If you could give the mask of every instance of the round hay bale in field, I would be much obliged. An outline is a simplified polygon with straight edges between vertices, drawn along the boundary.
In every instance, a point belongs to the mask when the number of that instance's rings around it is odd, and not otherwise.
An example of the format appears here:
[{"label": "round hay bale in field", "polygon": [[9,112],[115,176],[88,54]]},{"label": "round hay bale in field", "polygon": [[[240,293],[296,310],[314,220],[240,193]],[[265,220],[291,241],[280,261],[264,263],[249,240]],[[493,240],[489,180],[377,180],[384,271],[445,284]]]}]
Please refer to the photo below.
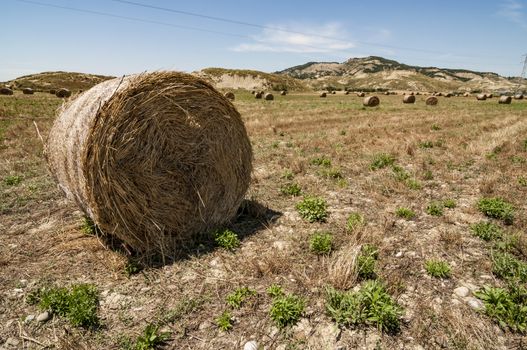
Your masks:
[{"label": "round hay bale in field", "polygon": [[487,98],[486,94],[479,94],[476,96],[477,100],[483,101],[487,99]]},{"label": "round hay bale in field", "polygon": [[50,88],[49,93],[55,95],[56,94],[56,90],[55,89],[51,89]]},{"label": "round hay bale in field", "polygon": [[380,101],[378,97],[376,96],[369,96],[363,99],[363,105],[369,107],[374,107],[379,105]]},{"label": "round hay bale in field", "polygon": [[267,93],[264,95],[264,99],[269,101],[270,100],[274,100],[274,95],[271,93]]},{"label": "round hay bale in field", "polygon": [[350,92],[346,90],[345,93],[345,95],[349,95]]},{"label": "round hay bale in field", "polygon": [[331,94],[336,94],[336,91],[332,91]]},{"label": "round hay bale in field", "polygon": [[425,101],[426,105],[429,105],[433,106],[437,105],[438,101],[437,97],[433,96],[429,96]]},{"label": "round hay bale in field", "polygon": [[327,96],[326,92],[322,92],[319,96],[321,98],[326,98]]},{"label": "round hay bale in field", "polygon": [[437,92],[435,96],[439,96],[440,97],[444,95],[440,92]]},{"label": "round hay bale in field", "polygon": [[390,95],[390,92],[386,91],[385,93],[384,91],[384,95]]},{"label": "round hay bale in field", "polygon": [[413,96],[414,94],[414,92],[410,92],[409,95]]},{"label": "round hay bale in field", "polygon": [[444,97],[448,98],[452,97],[452,93],[446,93],[445,92]]},{"label": "round hay bale in field", "polygon": [[27,94],[30,95],[34,94],[34,90],[30,88],[23,88],[22,90],[23,94]]},{"label": "round hay bale in field", "polygon": [[235,100],[235,96],[233,92],[229,91],[224,94],[224,95],[227,99],[231,100]]},{"label": "round hay bale in field", "polygon": [[73,199],[104,233],[118,237],[136,252],[157,252],[168,256],[183,243],[191,241],[197,234],[225,224],[234,217],[249,185],[252,159],[251,145],[240,115],[231,103],[207,82],[191,75],[177,72],[157,72],[134,75],[105,81],[80,95],[63,107],[49,134],[46,151],[49,166],[60,186],[69,198]]},{"label": "round hay bale in field", "polygon": [[254,96],[255,96],[255,99],[261,99],[262,97],[262,93],[258,92],[256,92]]},{"label": "round hay bale in field", "polygon": [[415,95],[417,96],[422,94],[420,92],[416,92]]},{"label": "round hay bale in field", "polygon": [[499,100],[498,101],[499,104],[511,104],[512,100],[512,97],[510,96],[500,96]]},{"label": "round hay bale in field", "polygon": [[281,96],[286,96],[287,95],[287,91],[286,90],[282,90],[280,93]]},{"label": "round hay bale in field", "polygon": [[56,91],[56,96],[60,98],[66,98],[71,96],[71,91],[67,89],[63,88],[60,89]]},{"label": "round hay bale in field", "polygon": [[468,93],[464,93],[463,95],[464,97],[468,97],[471,95]]},{"label": "round hay bale in field", "polygon": [[251,93],[252,94],[254,95],[256,92],[255,90],[252,90]]},{"label": "round hay bale in field", "polygon": [[415,102],[416,99],[414,95],[407,95],[403,97],[403,103],[408,104],[416,103]]},{"label": "round hay bale in field", "polygon": [[493,98],[493,94],[492,93],[488,93],[487,95],[486,93],[486,98],[491,99]]},{"label": "round hay bale in field", "polygon": [[514,99],[521,100],[524,98],[523,94],[516,94],[514,97]]},{"label": "round hay bale in field", "polygon": [[361,97],[365,97],[365,93],[364,92],[360,92],[356,94],[358,95],[356,96]]},{"label": "round hay bale in field", "polygon": [[9,88],[5,87],[1,87],[0,90],[0,95],[13,95],[13,90]]}]

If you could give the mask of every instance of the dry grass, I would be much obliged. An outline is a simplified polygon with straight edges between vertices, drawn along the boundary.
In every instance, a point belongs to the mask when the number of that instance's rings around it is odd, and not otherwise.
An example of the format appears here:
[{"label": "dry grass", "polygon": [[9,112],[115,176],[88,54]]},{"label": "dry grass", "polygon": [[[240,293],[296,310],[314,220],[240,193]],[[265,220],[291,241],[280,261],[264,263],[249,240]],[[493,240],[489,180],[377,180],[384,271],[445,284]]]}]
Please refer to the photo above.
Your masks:
[{"label": "dry grass", "polygon": [[[485,219],[476,209],[476,202],[487,193],[504,198],[516,207],[516,221],[507,229],[524,235],[527,229],[525,187],[517,180],[526,173],[527,100],[516,100],[510,105],[461,97],[445,99],[432,109],[419,97],[415,104],[402,104],[400,96],[384,96],[379,108],[363,108],[361,97],[339,94],[321,100],[316,93],[276,96],[273,103],[255,99],[250,93],[238,92],[234,103],[243,118],[254,149],[254,171],[247,198],[252,200],[229,228],[239,236],[242,245],[234,252],[216,248],[207,240],[189,249],[181,259],[161,267],[147,267],[141,273],[127,277],[123,270],[134,258],[95,237],[82,233],[80,226],[82,217],[73,204],[63,200],[46,169],[41,142],[33,124],[35,120],[42,135],[46,135],[53,121],[53,111],[61,101],[50,94],[23,95],[19,90],[12,96],[0,96],[0,271],[0,345],[9,337],[17,338],[28,349],[42,348],[25,337],[57,348],[118,348],[127,338],[135,339],[149,323],[167,320],[165,327],[171,333],[168,348],[240,348],[251,338],[267,348],[335,349],[339,344],[358,349],[395,348],[503,349],[526,346],[522,335],[498,328],[488,317],[470,308],[465,300],[453,296],[453,290],[462,285],[479,288],[485,285],[504,285],[494,277],[486,243],[471,234],[470,225]],[[357,246],[370,242],[379,247],[378,276],[405,311],[400,332],[391,336],[370,328],[338,330],[325,312],[324,289],[327,284],[356,288],[352,259]],[[74,328],[58,317],[43,325],[22,322],[25,317],[38,311],[23,300],[33,288],[52,284],[63,286],[84,282],[94,283],[102,293],[99,314],[105,327],[92,333]],[[265,291],[273,284],[280,284],[284,291],[304,297],[307,309],[299,325],[286,332],[278,332],[269,317],[270,300]],[[298,198],[280,195],[279,188],[290,180],[299,184],[305,194],[323,197],[328,203],[329,216],[326,223],[309,223],[301,219],[295,209]],[[220,332],[214,322],[226,310],[225,297],[237,288],[247,286],[259,293],[245,305],[233,311],[233,330]],[[328,257],[311,254],[308,241],[315,231],[330,231],[334,236],[334,250]],[[453,270],[450,280],[433,280],[424,272],[424,262],[432,258],[447,261]],[[391,167],[369,170],[374,154],[391,154],[409,178],[397,177]],[[445,210],[441,218],[425,214],[428,203],[455,198],[458,207]],[[347,232],[346,220],[351,212],[360,212],[366,220],[360,232]],[[324,167],[311,164],[312,158],[330,158],[332,168],[339,171],[341,178],[328,177]],[[411,220],[400,219],[393,214],[398,207],[412,208],[417,215]],[[20,175],[20,183],[6,186],[5,178]],[[525,239],[521,240],[517,248],[525,254]]]}]

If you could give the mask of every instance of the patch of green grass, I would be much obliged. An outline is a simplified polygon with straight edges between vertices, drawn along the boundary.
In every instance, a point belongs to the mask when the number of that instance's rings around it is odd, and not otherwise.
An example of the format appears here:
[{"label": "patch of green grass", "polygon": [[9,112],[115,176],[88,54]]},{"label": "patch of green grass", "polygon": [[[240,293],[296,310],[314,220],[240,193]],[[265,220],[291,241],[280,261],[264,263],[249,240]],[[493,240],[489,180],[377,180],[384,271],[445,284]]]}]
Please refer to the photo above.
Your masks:
[{"label": "patch of green grass", "polygon": [[225,249],[232,251],[236,250],[240,245],[240,241],[237,234],[234,232],[228,229],[223,229],[225,230],[220,230],[215,232],[215,241],[217,245]]},{"label": "patch of green grass", "polygon": [[490,222],[485,222],[484,221],[471,225],[470,228],[473,234],[474,235],[486,241],[492,241],[500,239],[503,235],[500,227]]},{"label": "patch of green grass", "polygon": [[497,219],[502,220],[505,224],[509,225],[513,223],[514,219],[514,209],[513,205],[498,197],[490,197],[486,198],[483,198],[478,201],[477,206],[480,211],[481,212],[488,217]]},{"label": "patch of green grass", "polygon": [[318,255],[326,255],[330,253],[332,249],[332,245],[333,237],[330,232],[317,232],[313,235],[312,235],[309,241],[310,250]]},{"label": "patch of green grass", "polygon": [[286,180],[293,180],[294,176],[293,172],[291,170],[287,169],[286,169],[282,175],[281,177]]},{"label": "patch of green grass", "polygon": [[428,170],[423,174],[423,179],[427,181],[433,180],[434,177],[432,171]]},{"label": "patch of green grass", "polygon": [[327,206],[327,202],[323,199],[319,197],[306,196],[303,200],[296,205],[296,209],[297,209],[301,217],[311,223],[316,222],[325,222],[328,216]]},{"label": "patch of green grass", "polygon": [[497,251],[492,253],[491,258],[493,264],[492,269],[493,273],[498,277],[507,280],[519,281],[523,283],[527,282],[527,264],[520,260],[510,253]]},{"label": "patch of green grass", "polygon": [[429,148],[433,148],[434,147],[434,143],[431,141],[423,141],[419,143],[419,147],[425,149]]},{"label": "patch of green grass", "polygon": [[256,295],[256,291],[252,290],[247,287],[240,287],[226,297],[226,303],[230,306],[235,309],[239,309],[248,298],[252,296]]},{"label": "patch of green grass", "polygon": [[422,188],[422,186],[420,182],[415,179],[408,179],[407,181],[406,179],[406,184],[410,189],[414,190],[418,190]]},{"label": "patch of green grass", "polygon": [[129,277],[133,275],[137,274],[143,270],[143,266],[141,266],[138,262],[133,260],[129,260],[125,266],[124,270],[125,274]]},{"label": "patch of green grass", "polygon": [[392,164],[392,170],[397,181],[404,181],[410,178],[410,175],[405,169],[398,165],[394,164],[393,166]]},{"label": "patch of green grass", "polygon": [[133,348],[135,350],[152,350],[159,349],[161,345],[162,345],[170,338],[170,334],[167,332],[159,332],[159,326],[154,324],[148,324],[143,331],[143,332],[137,339]]},{"label": "patch of green grass", "polygon": [[350,233],[355,231],[364,225],[364,220],[365,222],[363,215],[357,212],[351,212],[348,217],[346,223],[346,228]]},{"label": "patch of green grass", "polygon": [[284,294],[283,290],[281,286],[276,284],[273,284],[269,287],[268,287],[266,291],[269,296],[273,298],[280,297],[278,296],[283,296]]},{"label": "patch of green grass", "polygon": [[436,131],[441,130],[441,129],[437,124],[433,124],[431,127],[431,130]]},{"label": "patch of green grass", "polygon": [[270,316],[272,320],[279,329],[282,329],[290,326],[294,326],[299,320],[303,312],[304,312],[305,304],[304,300],[302,298],[292,294],[278,296],[273,299],[270,311]]},{"label": "patch of green grass", "polygon": [[375,326],[381,331],[386,331],[392,333],[398,332],[400,325],[400,319],[403,310],[387,292],[383,284],[378,281],[370,280],[365,283],[359,291],[338,291],[331,287],[326,287],[326,309],[329,316],[340,326],[358,326],[362,325]]},{"label": "patch of green grass", "polygon": [[426,211],[429,215],[436,216],[442,216],[443,214],[443,203],[437,201],[433,201],[427,206]]},{"label": "patch of green grass", "polygon": [[230,312],[226,309],[216,320],[216,321],[218,328],[222,331],[228,331],[233,328],[232,320],[232,316]]},{"label": "patch of green grass", "polygon": [[84,216],[81,223],[81,227],[80,228],[83,233],[87,235],[95,235],[97,231],[97,228],[95,224],[92,220],[92,219],[87,216]]},{"label": "patch of green grass", "polygon": [[311,164],[319,166],[322,166],[327,168],[331,167],[332,163],[330,159],[324,156],[320,156],[322,157],[318,157],[311,160]]},{"label": "patch of green grass", "polygon": [[455,200],[453,199],[445,199],[447,200],[443,200],[443,207],[451,209],[456,208],[457,204]]},{"label": "patch of green grass", "polygon": [[88,284],[73,285],[69,288],[60,288],[56,287],[46,288],[42,288],[29,294],[27,301],[32,304],[38,304],[39,308],[50,312],[59,316],[67,318],[73,326],[87,328],[96,328],[99,324],[99,320],[97,313],[99,302],[99,298],[97,289],[94,285]]},{"label": "patch of green grass", "polygon": [[296,183],[291,183],[284,185],[280,188],[280,192],[284,195],[293,196],[299,196],[301,193],[301,187]]},{"label": "patch of green grass", "polygon": [[326,168],[321,170],[320,173],[321,176],[326,178],[333,179],[342,179],[343,177],[342,173],[341,173],[340,169],[331,167],[333,168]]},{"label": "patch of green grass", "polygon": [[523,176],[519,176],[518,179],[518,184],[524,187],[527,187],[527,177]]},{"label": "patch of green grass", "polygon": [[370,170],[376,170],[381,169],[394,164],[396,160],[394,156],[389,154],[384,153],[380,153],[374,155],[372,160],[370,164]]},{"label": "patch of green grass", "polygon": [[22,179],[23,179],[22,176],[18,175],[12,175],[4,177],[3,181],[6,186],[15,186],[21,183]]},{"label": "patch of green grass", "polygon": [[509,328],[514,331],[525,333],[527,329],[527,291],[524,286],[512,284],[510,284],[507,289],[485,286],[480,290],[474,293],[476,297],[482,300],[485,307],[485,313],[496,322],[504,329]]},{"label": "patch of green grass", "polygon": [[403,218],[407,220],[410,220],[416,216],[415,212],[410,209],[404,207],[400,207],[398,208],[397,208],[395,213],[398,217]]},{"label": "patch of green grass", "polygon": [[366,244],[361,247],[361,250],[357,258],[357,267],[358,277],[361,279],[374,279],[376,276],[375,272],[376,262],[377,261],[379,252],[377,247],[370,244]]},{"label": "patch of green grass", "polygon": [[433,259],[425,262],[425,268],[428,274],[433,277],[438,278],[449,278],[451,275],[451,269],[447,262],[439,260],[435,260]]}]

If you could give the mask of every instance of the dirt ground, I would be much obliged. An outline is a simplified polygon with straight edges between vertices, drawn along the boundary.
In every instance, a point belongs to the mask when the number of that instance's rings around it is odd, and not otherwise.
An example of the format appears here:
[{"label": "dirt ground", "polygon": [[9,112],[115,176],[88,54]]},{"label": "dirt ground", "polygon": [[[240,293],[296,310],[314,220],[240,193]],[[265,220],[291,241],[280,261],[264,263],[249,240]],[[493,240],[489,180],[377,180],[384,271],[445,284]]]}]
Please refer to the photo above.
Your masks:
[{"label": "dirt ground", "polygon": [[[421,95],[415,104],[402,104],[402,96],[380,96],[380,107],[364,108],[359,97],[340,93],[323,98],[308,93],[276,96],[274,101],[255,100],[249,92],[239,91],[234,102],[245,122],[254,150],[253,179],[247,195],[248,207],[230,228],[240,236],[241,246],[233,252],[203,242],[167,264],[147,267],[129,277],[125,272],[131,258],[123,251],[108,247],[102,239],[82,232],[83,213],[65,199],[48,172],[39,133],[46,138],[61,100],[48,94],[0,96],[0,348],[41,349],[127,349],[149,324],[164,321],[162,331],[171,334],[161,349],[241,349],[251,339],[264,349],[527,349],[527,338],[496,323],[479,308],[473,293],[484,286],[503,286],[505,282],[493,275],[489,244],[471,234],[470,225],[485,219],[475,205],[481,197],[502,197],[515,206],[515,223],[501,228],[523,236],[527,233],[527,100],[514,100],[511,105],[499,105],[496,98],[481,102],[472,97],[440,97],[438,106],[426,106]],[[375,273],[403,310],[399,332],[387,333],[370,326],[338,327],[326,312],[325,287],[331,285],[337,288],[353,288],[363,283],[352,276],[345,282],[347,264],[362,244],[371,243],[380,248]],[[101,327],[91,330],[74,327],[58,315],[46,322],[28,321],[26,316],[42,312],[27,302],[27,295],[43,286],[68,286],[80,283],[93,283],[99,290]],[[265,291],[273,284],[280,284],[285,291],[303,297],[306,307],[298,324],[280,331],[268,316],[272,301]],[[227,333],[218,329],[217,318],[228,308],[225,297],[239,287],[248,287],[258,292],[239,309],[231,310],[234,326]],[[326,223],[310,223],[300,217],[295,207],[306,194],[326,199],[329,213]],[[310,250],[309,239],[317,230],[333,234],[333,251],[327,255],[316,255]],[[425,262],[433,258],[447,261],[452,270],[450,279],[436,279],[426,273]],[[445,208],[441,217],[426,213],[431,201],[455,200],[455,208]],[[378,154],[392,154],[398,167],[371,168],[372,160]],[[350,233],[346,228],[347,216],[356,211],[365,218],[362,226]],[[293,182],[301,186],[301,196],[282,195],[281,187]],[[394,214],[401,206],[416,212],[410,221]],[[312,164],[315,158],[330,159],[330,166]],[[464,285],[470,292],[460,297],[453,290]]]}]

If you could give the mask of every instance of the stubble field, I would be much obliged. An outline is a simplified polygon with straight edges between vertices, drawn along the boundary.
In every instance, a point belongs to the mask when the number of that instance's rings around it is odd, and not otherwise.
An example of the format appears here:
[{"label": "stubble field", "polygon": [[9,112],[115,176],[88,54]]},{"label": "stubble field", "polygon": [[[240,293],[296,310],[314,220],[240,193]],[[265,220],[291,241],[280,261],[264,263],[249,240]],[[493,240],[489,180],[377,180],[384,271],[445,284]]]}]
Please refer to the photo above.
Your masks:
[{"label": "stubble field", "polygon": [[[360,97],[338,93],[323,99],[312,93],[276,96],[274,101],[255,100],[251,94],[239,91],[234,102],[244,120],[255,152],[252,184],[237,220],[228,228],[239,237],[240,245],[226,250],[210,235],[204,235],[163,263],[131,255],[124,247],[110,243],[87,225],[81,212],[63,197],[48,171],[38,130],[45,140],[62,100],[48,94],[0,96],[0,348],[115,349],[216,349],[240,349],[252,339],[263,349],[503,349],[527,347],[523,332],[527,326],[527,263],[527,101],[514,100],[511,105],[498,105],[496,98],[481,102],[472,97],[439,98],[438,106],[426,106],[421,95],[415,104],[402,104],[402,96],[380,96],[380,107],[364,108]],[[49,321],[40,322],[27,315],[39,316],[45,308],[39,309],[39,290],[93,284],[96,302],[96,326],[77,327],[57,310]],[[144,335],[150,332],[153,339],[148,345]]]}]

